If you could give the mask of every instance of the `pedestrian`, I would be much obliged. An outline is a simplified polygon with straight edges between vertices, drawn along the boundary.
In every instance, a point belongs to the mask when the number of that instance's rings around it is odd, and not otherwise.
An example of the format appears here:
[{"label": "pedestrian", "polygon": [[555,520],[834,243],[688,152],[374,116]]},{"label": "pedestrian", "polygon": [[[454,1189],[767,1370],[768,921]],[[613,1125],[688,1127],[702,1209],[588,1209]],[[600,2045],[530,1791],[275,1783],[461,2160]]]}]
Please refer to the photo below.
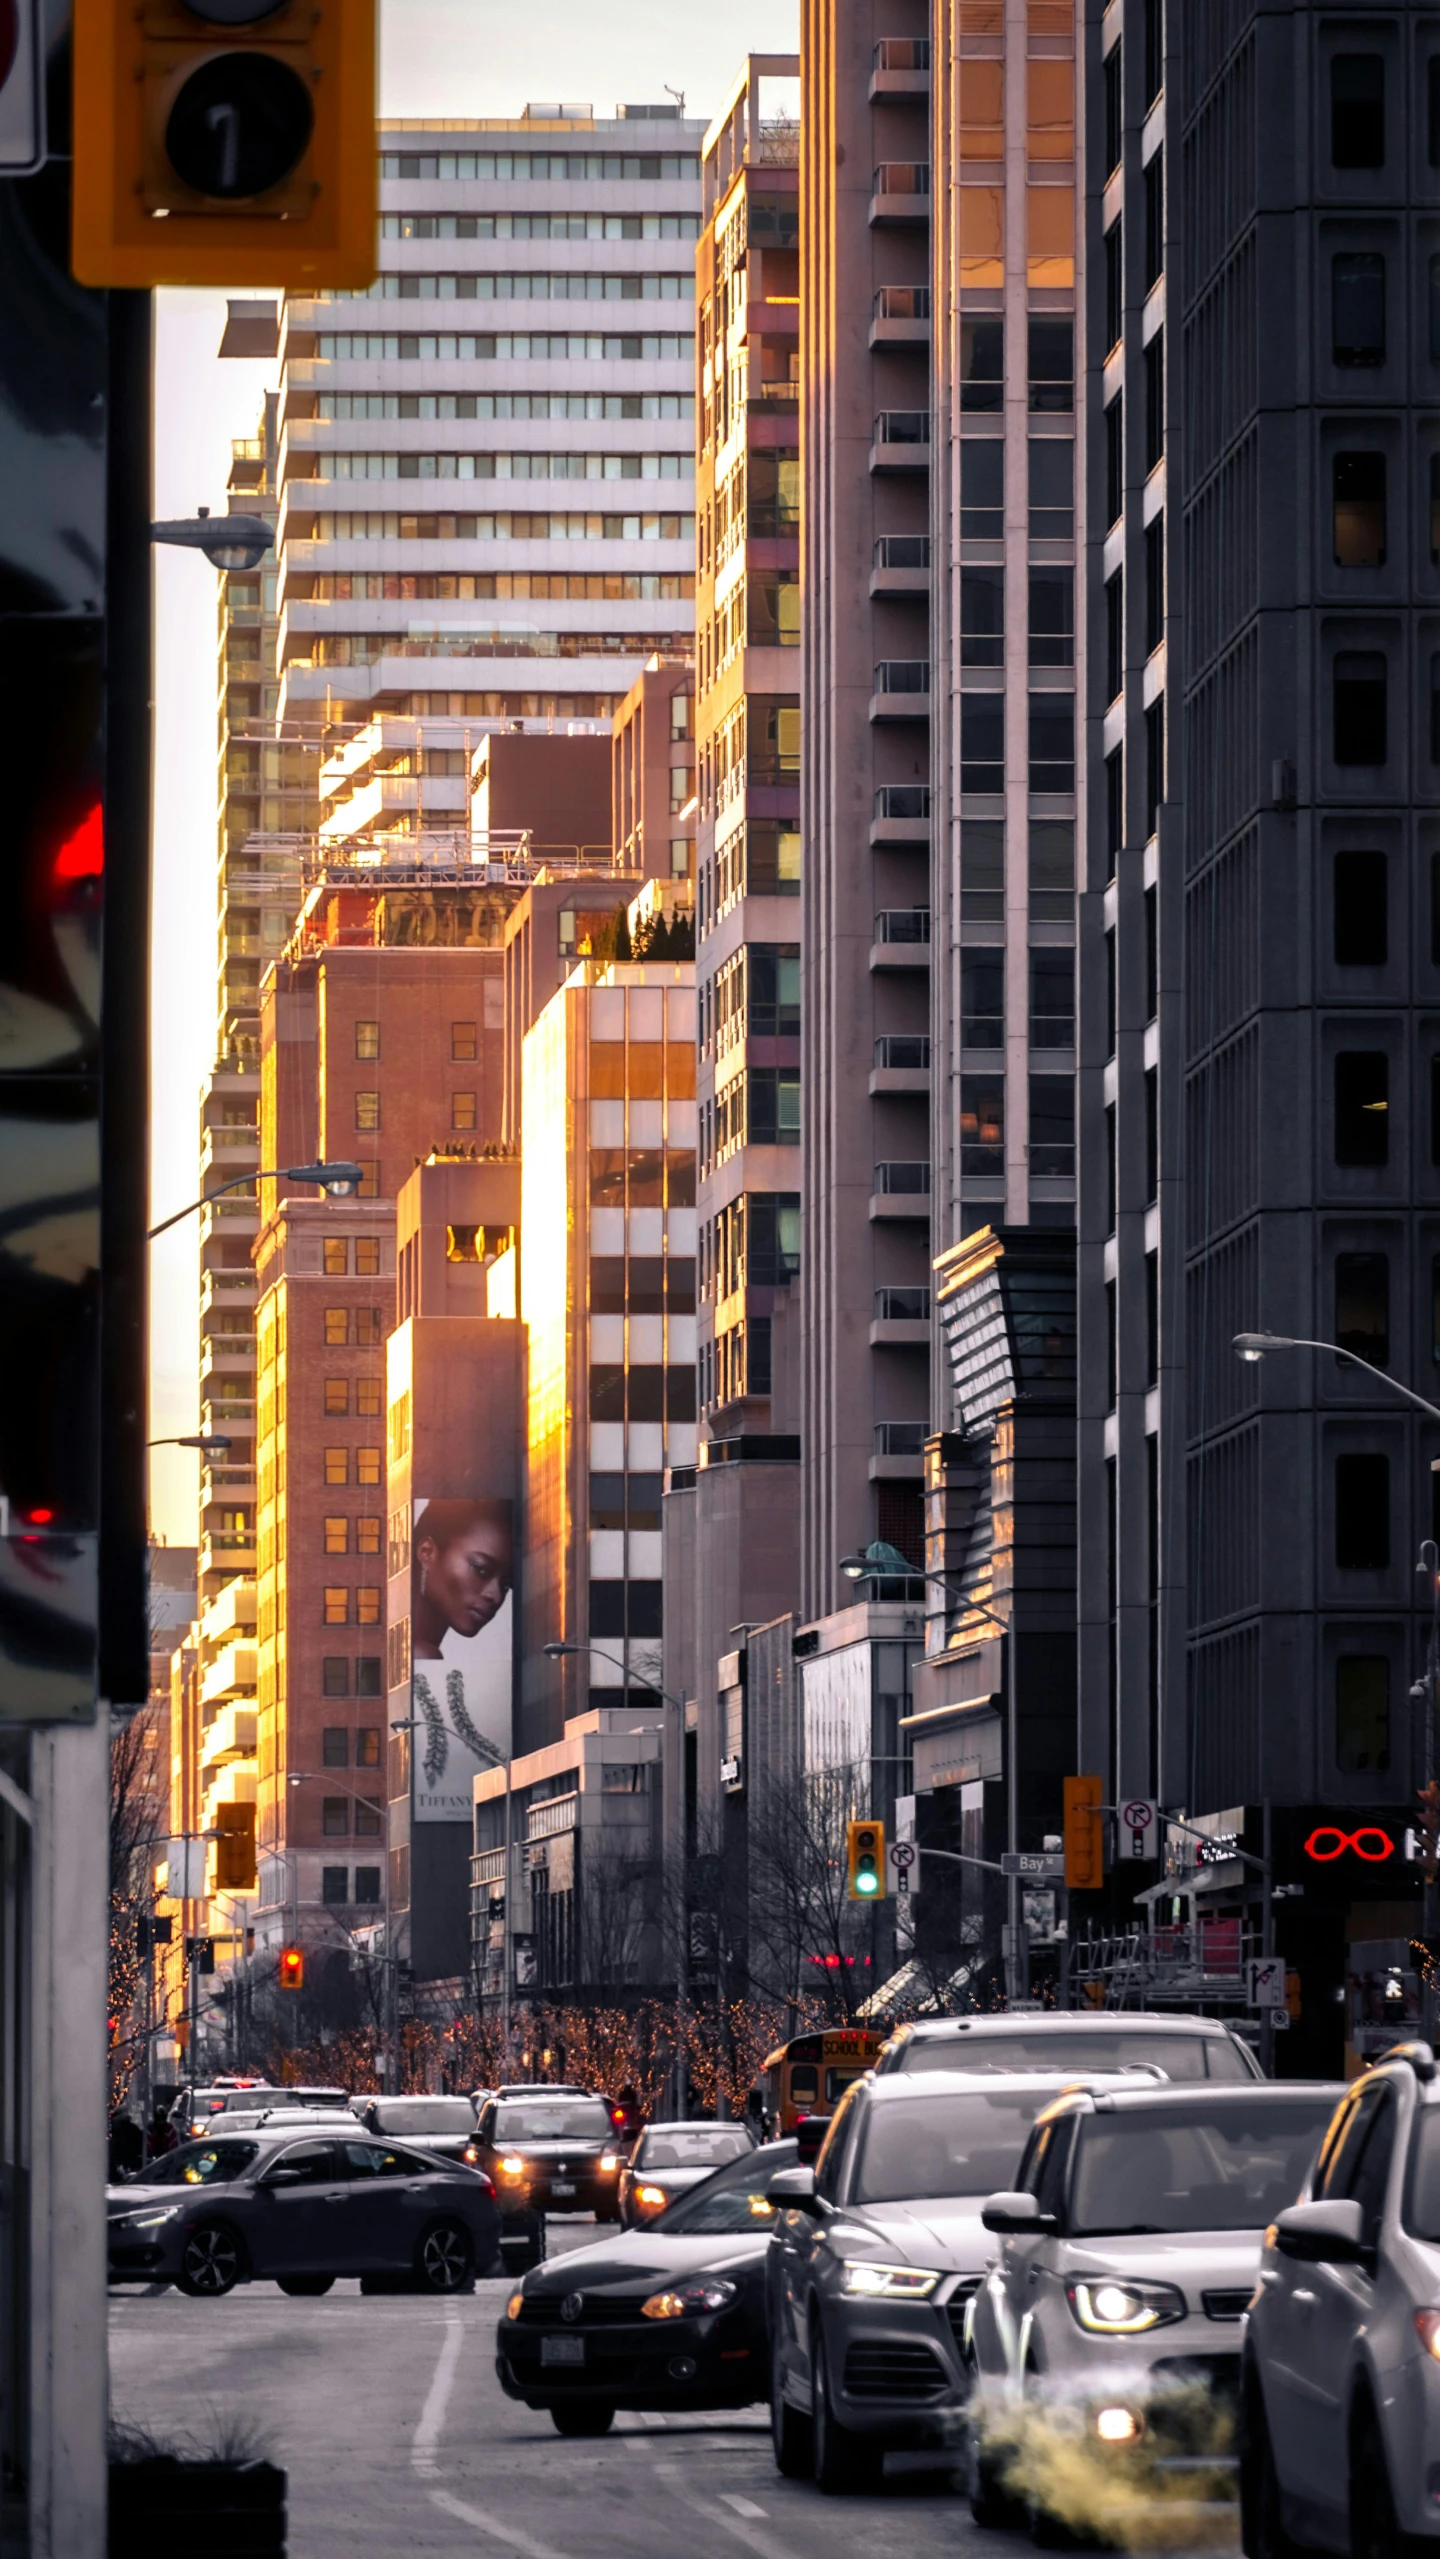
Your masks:
[{"label": "pedestrian", "polygon": [[109,2174],[112,2181],[128,2176],[141,2166],[144,2153],[143,2137],[140,2126],[126,2109],[120,2108],[111,2117],[109,2139]]}]

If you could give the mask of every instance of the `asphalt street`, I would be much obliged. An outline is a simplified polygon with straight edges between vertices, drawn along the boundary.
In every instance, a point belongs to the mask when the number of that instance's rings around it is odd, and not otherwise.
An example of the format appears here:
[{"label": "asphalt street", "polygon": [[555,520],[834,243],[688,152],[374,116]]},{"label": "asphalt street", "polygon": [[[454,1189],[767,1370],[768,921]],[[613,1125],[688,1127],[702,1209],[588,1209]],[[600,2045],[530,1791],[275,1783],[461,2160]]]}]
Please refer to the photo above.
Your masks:
[{"label": "asphalt street", "polygon": [[[125,2290],[113,2298],[111,2316],[112,2417],[165,2438],[211,2439],[238,2426],[289,2473],[290,2559],[584,2559],[778,2559],[834,2559],[837,2548],[862,2549],[873,2559],[926,2559],[968,2543],[1001,2557],[1026,2545],[975,2530],[949,2472],[893,2458],[879,2494],[836,2501],[776,2474],[765,2410],[711,2419],[619,2416],[611,2435],[594,2441],[560,2439],[549,2418],[508,2401],[494,2377],[494,2326],[508,2285],[495,2279],[455,2302],[360,2296],[357,2284],[342,2282],[323,2300],[289,2299],[268,2283],[242,2288],[216,2303]],[[594,2241],[591,2224],[551,2225],[551,2254]]]}]

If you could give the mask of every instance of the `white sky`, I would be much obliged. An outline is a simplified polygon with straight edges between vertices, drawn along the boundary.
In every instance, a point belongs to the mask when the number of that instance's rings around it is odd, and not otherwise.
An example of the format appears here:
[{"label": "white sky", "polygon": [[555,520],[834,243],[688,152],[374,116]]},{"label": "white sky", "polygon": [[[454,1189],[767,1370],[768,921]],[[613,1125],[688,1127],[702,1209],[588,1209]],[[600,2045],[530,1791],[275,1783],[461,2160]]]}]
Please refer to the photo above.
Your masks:
[{"label": "white sky", "polygon": [[[381,112],[385,115],[508,116],[532,100],[588,101],[603,115],[621,101],[659,102],[669,88],[684,91],[687,115],[712,116],[749,51],[793,51],[798,43],[798,0],[738,0],[718,18],[684,0],[527,0],[523,8],[499,7],[491,0],[382,0]],[[200,556],[161,548],[156,551],[155,790],[151,1176],[152,1216],[158,1221],[198,1191],[198,1096],[215,1044],[216,577]],[[165,517],[223,508],[231,439],[253,433],[272,367],[216,359],[225,309],[221,293],[167,291],[157,296],[155,514]],[[151,1436],[198,1428],[198,1221],[191,1219],[160,1241],[151,1260]],[[152,1455],[152,1524],[173,1544],[194,1540],[198,1461],[187,1451],[160,1449]]]}]

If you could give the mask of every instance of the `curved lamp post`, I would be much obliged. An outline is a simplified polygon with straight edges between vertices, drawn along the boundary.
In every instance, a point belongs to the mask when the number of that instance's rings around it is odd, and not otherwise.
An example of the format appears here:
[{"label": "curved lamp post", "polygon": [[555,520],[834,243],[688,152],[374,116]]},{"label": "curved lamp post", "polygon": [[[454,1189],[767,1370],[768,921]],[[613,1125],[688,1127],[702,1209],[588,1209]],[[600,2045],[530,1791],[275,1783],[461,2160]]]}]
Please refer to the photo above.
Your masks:
[{"label": "curved lamp post", "polygon": [[268,1180],[284,1179],[318,1186],[334,1199],[356,1195],[364,1176],[364,1168],[355,1162],[336,1161],[258,1170],[241,1174],[220,1184],[149,1230],[147,1240],[152,1241],[185,1218],[229,1192]]}]

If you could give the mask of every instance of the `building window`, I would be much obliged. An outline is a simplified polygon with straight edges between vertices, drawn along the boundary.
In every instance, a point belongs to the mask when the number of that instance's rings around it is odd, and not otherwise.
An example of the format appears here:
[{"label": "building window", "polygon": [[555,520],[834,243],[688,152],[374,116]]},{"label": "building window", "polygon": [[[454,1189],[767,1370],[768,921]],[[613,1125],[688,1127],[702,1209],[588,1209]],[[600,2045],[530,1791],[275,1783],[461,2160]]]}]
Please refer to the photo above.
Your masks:
[{"label": "building window", "polygon": [[1159,1119],[1158,1068],[1146,1069],[1144,1081],[1145,1202],[1147,1206],[1158,1200],[1159,1146]]},{"label": "building window", "polygon": [[477,1094],[473,1091],[455,1091],[451,1097],[451,1126],[453,1130],[472,1131],[477,1127],[476,1106]]},{"label": "building window", "polygon": [[349,1835],[349,1799],[342,1795],[332,1795],[322,1798],[322,1834],[327,1837],[344,1837]]},{"label": "building window", "polygon": [[1073,1049],[1075,1042],[1074,952],[1068,948],[1043,947],[1030,950],[1029,959],[1029,1030],[1032,1049]]},{"label": "building window", "polygon": [[1001,793],[1004,787],[1004,698],[1002,694],[964,692],[961,697],[961,792]]},{"label": "building window", "polygon": [[381,1551],[381,1537],[382,1523],[378,1517],[360,1517],[355,1523],[357,1553],[364,1555],[378,1555]]},{"label": "building window", "polygon": [[1004,1046],[1004,951],[970,947],[962,949],[960,960],[961,1000],[961,1037],[963,1046],[994,1051]]},{"label": "building window", "polygon": [[1384,1454],[1367,1453],[1340,1454],[1335,1465],[1335,1562],[1341,1570],[1380,1571],[1390,1564],[1390,1505],[1389,1460]]},{"label": "building window", "polygon": [[1111,525],[1118,521],[1122,511],[1125,485],[1124,452],[1124,418],[1123,395],[1118,395],[1104,411],[1106,462],[1106,489],[1107,523]]},{"label": "building window", "polygon": [[349,1662],[347,1657],[326,1656],[322,1661],[322,1694],[328,1697],[344,1697],[349,1695]]},{"label": "building window", "polygon": [[1333,458],[1333,554],[1336,565],[1348,568],[1381,566],[1386,560],[1387,509],[1386,458],[1382,451],[1339,451]]},{"label": "building window", "polygon": [[349,1622],[349,1591],[345,1587],[327,1586],[323,1592],[324,1624],[342,1625]]},{"label": "building window", "polygon": [[1383,255],[1373,252],[1344,252],[1335,254],[1332,261],[1332,350],[1334,363],[1341,368],[1379,367],[1384,364],[1386,353],[1385,266]]},{"label": "building window", "polygon": [[379,1696],[383,1694],[382,1661],[381,1656],[360,1656],[356,1663],[356,1677],[355,1692],[357,1696]]},{"label": "building window", "polygon": [[347,1485],[349,1478],[348,1463],[349,1451],[342,1447],[327,1447],[324,1452],[324,1479],[327,1485]]},{"label": "building window", "polygon": [[355,1408],[357,1416],[364,1418],[377,1418],[381,1412],[381,1381],[377,1379],[361,1379],[356,1382]]},{"label": "building window", "polygon": [[1333,753],[1336,766],[1380,767],[1387,761],[1387,668],[1384,654],[1378,651],[1340,651],[1335,657],[1333,680]]},{"label": "building window", "polygon": [[1031,1074],[1028,1087],[1030,1120],[1029,1169],[1032,1178],[1073,1178],[1075,1167],[1074,1121],[1074,1085],[1068,1074]]},{"label": "building window", "polygon": [[998,566],[961,569],[961,634],[960,657],[962,666],[1001,667],[1004,659],[1004,570]]},{"label": "building window", "polygon": [[370,1306],[356,1309],[354,1317],[354,1340],[359,1346],[377,1347],[383,1340],[382,1312],[378,1307]]},{"label": "building window", "polygon": [[1331,137],[1330,146],[1332,164],[1336,170],[1381,168],[1385,157],[1385,84],[1383,56],[1371,53],[1339,53],[1332,57],[1330,68]]},{"label": "building window", "polygon": [[1388,1057],[1382,1052],[1338,1052],[1334,1061],[1335,1154],[1338,1166],[1376,1169],[1388,1163]]},{"label": "building window", "polygon": [[1159,1308],[1158,1253],[1152,1252],[1145,1255],[1146,1357],[1146,1388],[1151,1389],[1159,1384]]},{"label": "building window", "polygon": [[355,1805],[355,1833],[357,1837],[378,1837],[382,1830],[382,1818],[380,1805],[374,1801],[360,1800]]},{"label": "building window", "polygon": [[1123,224],[1118,219],[1104,235],[1105,310],[1106,344],[1110,349],[1119,343],[1122,331],[1124,303],[1123,246]]},{"label": "building window", "polygon": [[1028,322],[1029,406],[1032,412],[1046,411],[1069,412],[1074,408],[1074,323],[1069,317],[1031,315]]},{"label": "building window", "polygon": [[962,439],[960,450],[960,533],[963,540],[1000,540],[1004,534],[1004,442],[997,436]]},{"label": "building window", "polygon": [[1430,661],[1430,761],[1440,765],[1440,654],[1432,654]]},{"label": "building window", "polygon": [[356,1130],[362,1132],[375,1132],[381,1129],[381,1106],[379,1091],[357,1091],[354,1098],[354,1125]]},{"label": "building window", "polygon": [[324,1549],[325,1553],[340,1554],[348,1552],[349,1542],[349,1523],[346,1517],[330,1514],[324,1520]]},{"label": "building window", "polygon": [[323,1390],[323,1409],[326,1414],[332,1416],[342,1416],[347,1414],[349,1409],[349,1380],[338,1377],[325,1378]]},{"label": "building window", "polygon": [[1157,832],[1159,810],[1165,795],[1165,713],[1164,698],[1162,694],[1148,708],[1145,715],[1146,749],[1146,826],[1147,840]]},{"label": "building window", "polygon": [[382,1764],[382,1730],[378,1725],[358,1728],[355,1738],[355,1764],[357,1768],[379,1768]]},{"label": "building window", "polygon": [[1162,144],[1144,168],[1144,284],[1147,294],[1159,281],[1164,271],[1164,152]]},{"label": "building window", "polygon": [[1124,569],[1118,569],[1104,587],[1106,618],[1106,667],[1107,701],[1115,701],[1122,691],[1124,678]]},{"label": "building window", "polygon": [[1163,0],[1145,0],[1144,28],[1145,68],[1144,94],[1147,110],[1160,93],[1164,81]]},{"label": "building window", "polygon": [[1003,1177],[1004,1171],[1004,1077],[963,1075],[961,1079],[961,1103],[960,1120],[962,1176]]},{"label": "building window", "polygon": [[1336,1664],[1336,1760],[1340,1772],[1350,1774],[1388,1772],[1390,1765],[1390,1664],[1384,1655],[1341,1655]]},{"label": "building window", "polygon": [[342,1768],[348,1765],[349,1752],[348,1748],[349,1736],[347,1727],[324,1727],[322,1735],[322,1766]]},{"label": "building window", "polygon": [[1074,664],[1074,576],[1072,570],[1060,568],[1031,569],[1029,576],[1029,663],[1033,666],[1070,666]]},{"label": "building window", "polygon": [[346,1276],[348,1265],[348,1246],[345,1238],[327,1238],[323,1242],[323,1267],[326,1276]]},{"label": "building window", "polygon": [[328,1307],[323,1311],[323,1338],[326,1346],[345,1346],[349,1339],[348,1311],[344,1308]]},{"label": "building window", "polygon": [[1124,125],[1123,104],[1123,46],[1118,41],[1104,58],[1105,166],[1107,174],[1118,168],[1122,154]]},{"label": "building window", "polygon": [[348,1900],[348,1871],[347,1867],[326,1864],[322,1868],[322,1903],[326,1905],[345,1905]]},{"label": "building window", "polygon": [[1073,467],[1074,445],[1070,437],[1038,436],[1029,439],[1028,456],[1029,533],[1032,540],[1070,540],[1074,534]]},{"label": "building window", "polygon": [[1340,967],[1383,966],[1388,958],[1387,878],[1388,864],[1384,851],[1337,851],[1333,863],[1333,953],[1335,964]]},{"label": "building window", "polygon": [[362,1586],[356,1589],[356,1622],[361,1625],[374,1626],[384,1621],[381,1604],[382,1594],[378,1586]]},{"label": "building window", "polygon": [[1339,1347],[1381,1369],[1388,1367],[1389,1332],[1388,1256],[1382,1253],[1354,1252],[1338,1254],[1335,1267],[1335,1341]]},{"label": "building window", "polygon": [[354,1904],[359,1905],[378,1905],[382,1899],[381,1886],[381,1869],[377,1866],[357,1866],[354,1871]]},{"label": "building window", "polygon": [[381,1461],[381,1451],[373,1448],[361,1448],[355,1452],[355,1480],[359,1486],[377,1487],[382,1482]]},{"label": "building window", "polygon": [[355,1024],[355,1040],[354,1053],[357,1062],[374,1062],[380,1059],[380,1023],[376,1020],[357,1020]]},{"label": "building window", "polygon": [[1032,692],[1029,698],[1029,790],[1032,794],[1063,794],[1073,792],[1075,785],[1074,741],[1074,700],[1071,694]]},{"label": "building window", "polygon": [[1164,356],[1165,334],[1162,326],[1147,343],[1144,353],[1145,462],[1147,475],[1163,459],[1165,436],[1165,369]]},{"label": "building window", "polygon": [[451,1041],[450,1050],[452,1062],[474,1062],[478,1056],[478,1030],[476,1021],[452,1021],[450,1028]]},{"label": "building window", "polygon": [[1114,879],[1119,856],[1124,848],[1124,772],[1123,747],[1117,747],[1105,760],[1106,810],[1106,848],[1109,862],[1108,877]]},{"label": "building window", "polygon": [[1165,636],[1165,598],[1166,594],[1164,516],[1161,512],[1145,528],[1144,550],[1145,568],[1145,649],[1147,658],[1160,646]]},{"label": "building window", "polygon": [[354,1268],[357,1276],[378,1276],[380,1271],[380,1239],[376,1237],[357,1237],[354,1241]]},{"label": "building window", "polygon": [[1159,954],[1158,949],[1158,888],[1153,885],[1144,892],[1145,980],[1146,1021],[1155,1019],[1158,1013]]},{"label": "building window", "polygon": [[961,322],[961,411],[999,411],[1003,405],[1003,322],[998,318],[967,318]]}]

